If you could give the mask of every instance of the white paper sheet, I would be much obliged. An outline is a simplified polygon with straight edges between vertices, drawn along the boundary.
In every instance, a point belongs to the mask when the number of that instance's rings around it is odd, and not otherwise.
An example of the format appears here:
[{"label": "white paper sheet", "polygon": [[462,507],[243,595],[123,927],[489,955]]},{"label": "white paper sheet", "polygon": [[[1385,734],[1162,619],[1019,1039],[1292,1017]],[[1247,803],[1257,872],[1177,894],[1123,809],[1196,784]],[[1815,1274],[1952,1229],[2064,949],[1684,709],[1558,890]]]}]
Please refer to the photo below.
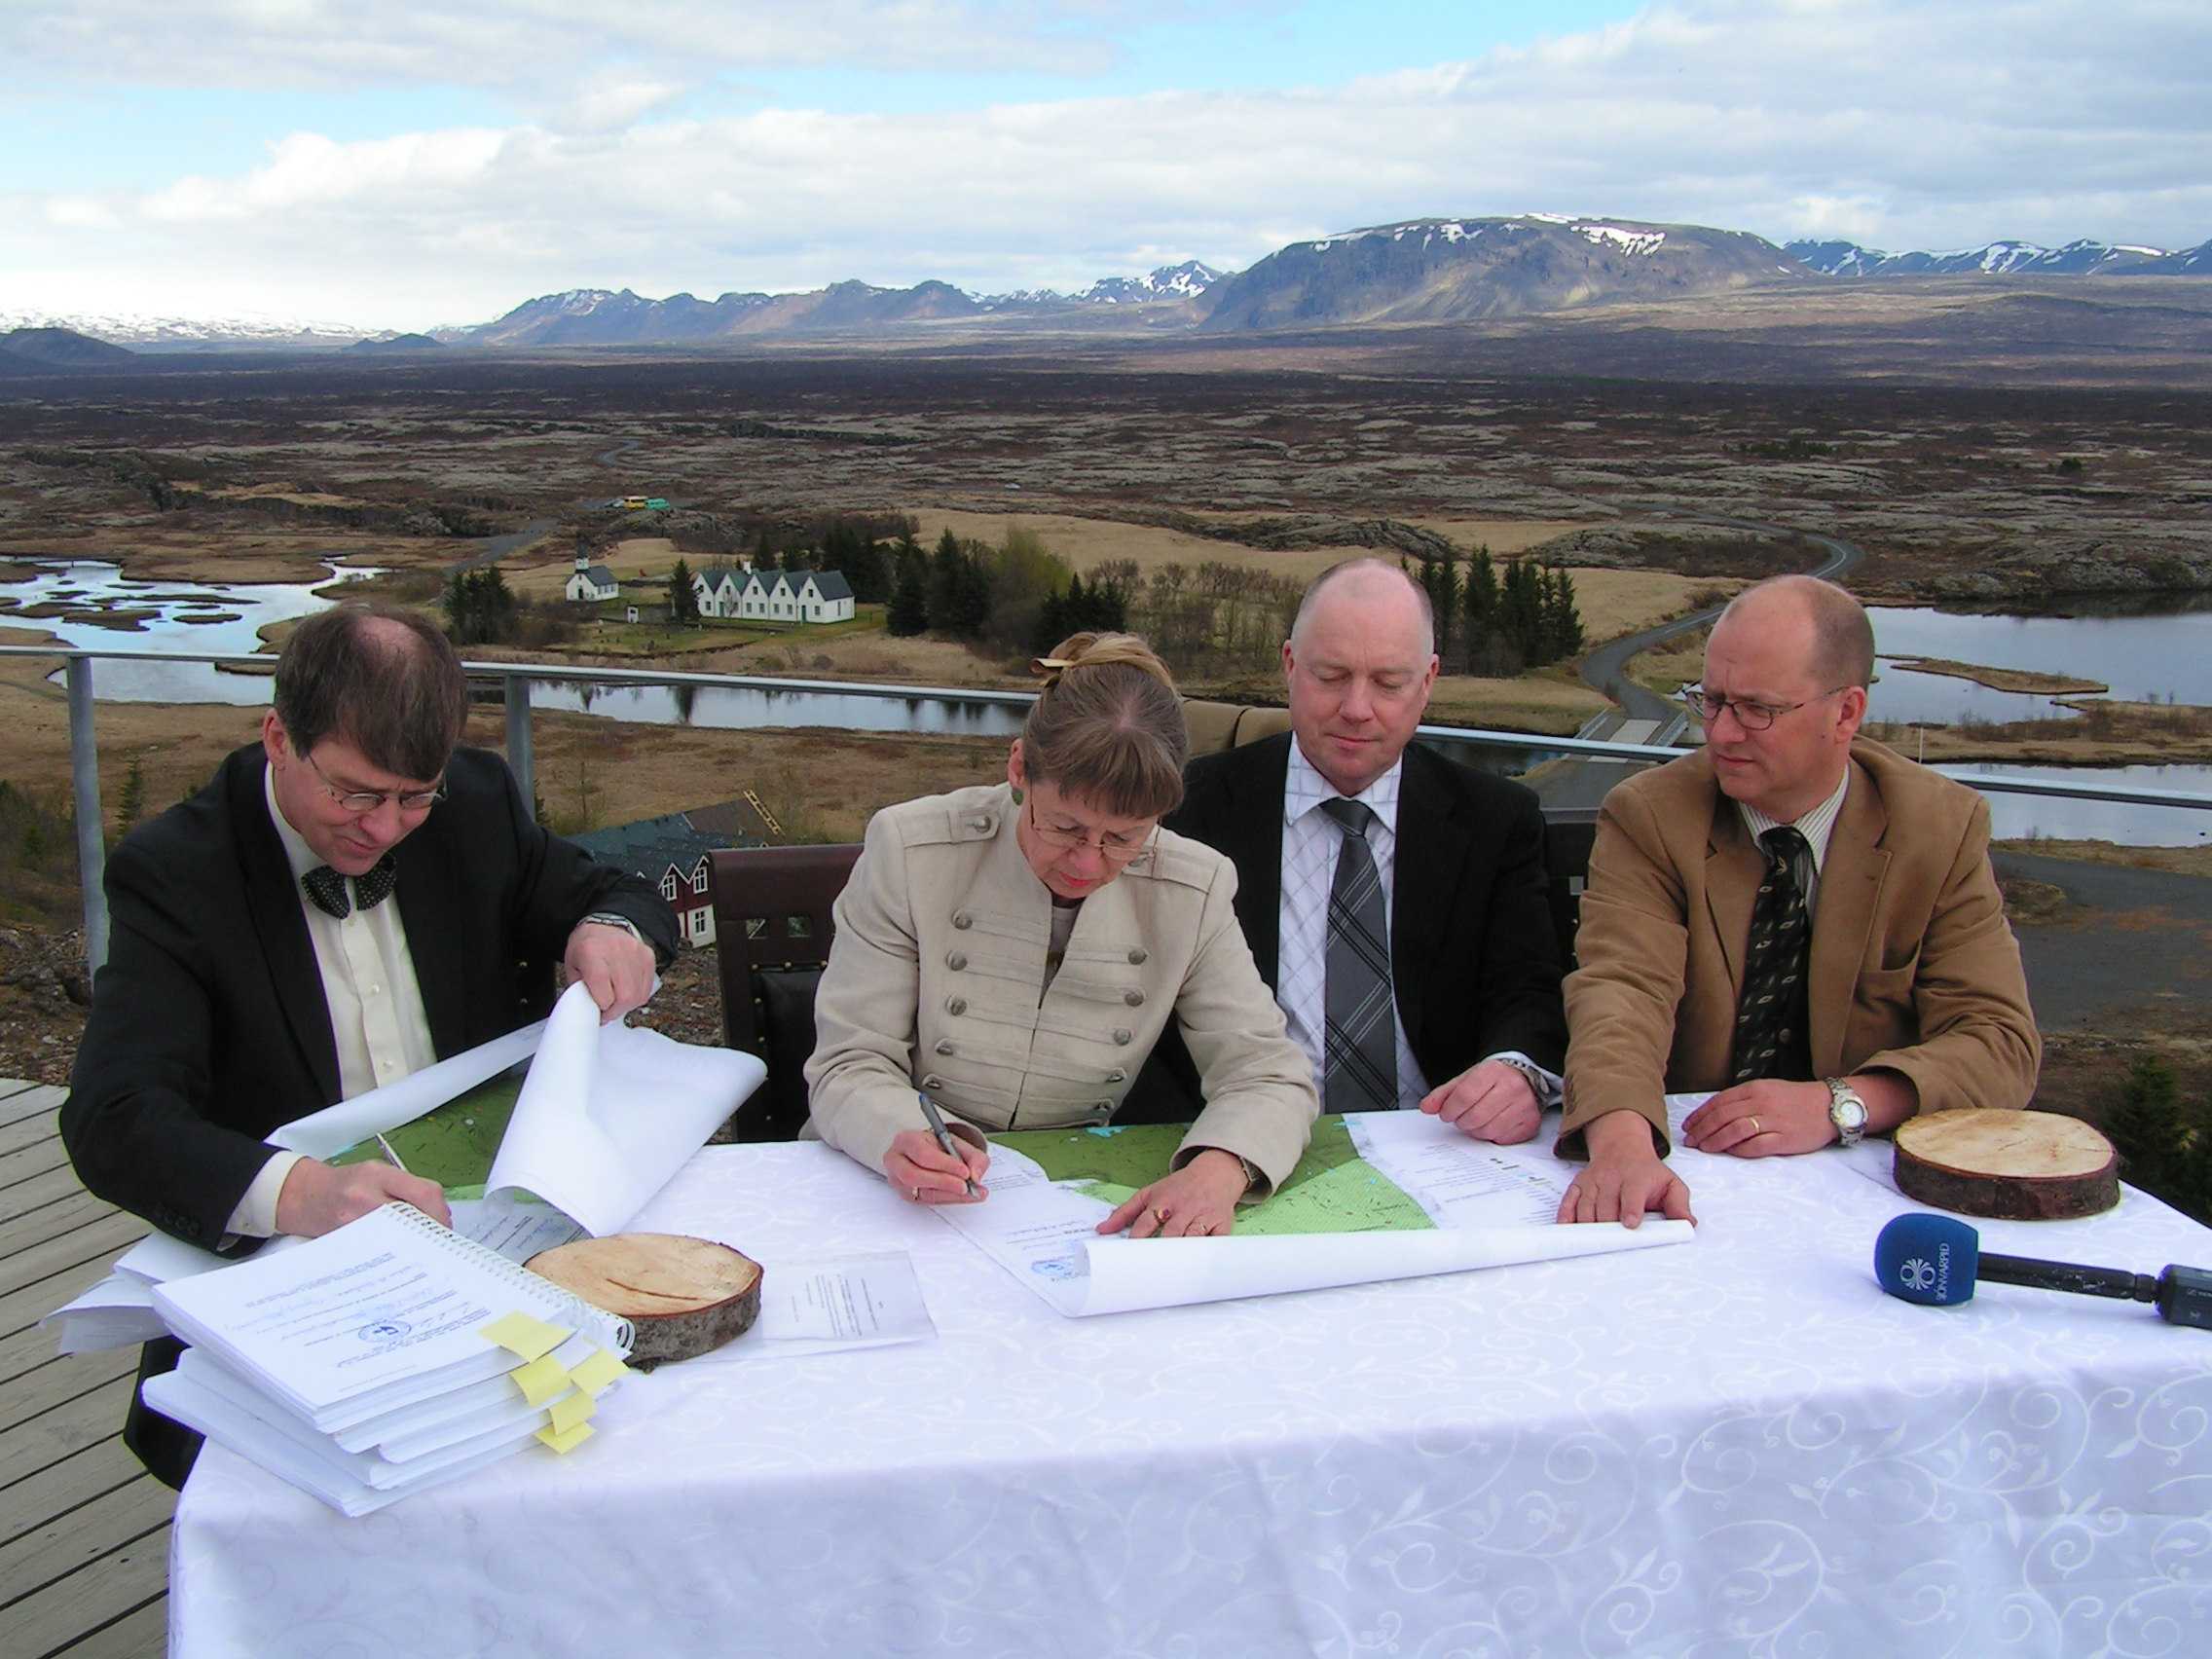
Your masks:
[{"label": "white paper sheet", "polygon": [[578,983],[565,991],[547,1023],[486,1186],[488,1198],[522,1190],[554,1204],[596,1236],[618,1232],[765,1077],[758,1057],[736,1051],[681,1044],[659,1033],[617,1023],[603,1026],[589,993]]},{"label": "white paper sheet", "polygon": [[371,1137],[411,1122],[535,1052],[548,1021],[539,1021],[430,1065],[404,1078],[278,1127],[266,1138],[270,1144],[325,1160]]},{"label": "white paper sheet", "polygon": [[452,1199],[453,1231],[483,1244],[516,1264],[527,1263],[532,1256],[583,1236],[584,1230],[555,1207],[503,1195],[480,1199]]},{"label": "white paper sheet", "polygon": [[937,1333],[909,1257],[903,1252],[881,1252],[830,1258],[779,1258],[763,1261],[763,1296],[759,1318],[746,1336],[699,1357],[706,1360],[782,1358],[935,1340]]},{"label": "white paper sheet", "polygon": [[[1558,1260],[1690,1241],[1695,1235],[1691,1224],[1651,1220],[1633,1230],[1610,1224],[1560,1227],[1552,1221],[1564,1184],[1553,1188],[1540,1220],[1524,1220],[1542,1198],[1522,1172],[1486,1190],[1463,1173],[1476,1165],[1444,1152],[1408,1161],[1432,1170],[1424,1209],[1434,1202],[1453,1218],[1430,1231],[1131,1240],[1098,1235],[1096,1226],[1114,1207],[1068,1185],[1049,1182],[1033,1160],[1003,1146],[993,1146],[990,1198],[983,1203],[937,1206],[936,1214],[1064,1315],[1078,1317],[1332,1287],[1514,1264]],[[1401,1146],[1420,1146],[1435,1134],[1475,1146],[1430,1118],[1380,1137]]]},{"label": "white paper sheet", "polygon": [[1427,1114],[1412,1111],[1381,1111],[1346,1116],[1346,1129],[1361,1157],[1414,1199],[1440,1229],[1553,1224],[1566,1192],[1567,1168],[1539,1142],[1504,1147],[1477,1141]]}]

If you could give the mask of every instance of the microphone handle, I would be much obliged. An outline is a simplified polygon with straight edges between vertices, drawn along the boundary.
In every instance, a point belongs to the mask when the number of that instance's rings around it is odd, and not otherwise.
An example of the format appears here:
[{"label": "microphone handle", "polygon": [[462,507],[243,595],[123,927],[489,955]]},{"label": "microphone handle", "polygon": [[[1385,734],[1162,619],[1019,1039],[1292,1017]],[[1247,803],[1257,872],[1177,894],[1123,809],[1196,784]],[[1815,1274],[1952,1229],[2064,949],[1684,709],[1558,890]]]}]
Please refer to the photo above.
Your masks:
[{"label": "microphone handle", "polygon": [[1982,1252],[1978,1258],[1974,1276],[1979,1280],[2131,1301],[2154,1302],[2157,1294],[2157,1280],[2121,1270],[2060,1263]]}]

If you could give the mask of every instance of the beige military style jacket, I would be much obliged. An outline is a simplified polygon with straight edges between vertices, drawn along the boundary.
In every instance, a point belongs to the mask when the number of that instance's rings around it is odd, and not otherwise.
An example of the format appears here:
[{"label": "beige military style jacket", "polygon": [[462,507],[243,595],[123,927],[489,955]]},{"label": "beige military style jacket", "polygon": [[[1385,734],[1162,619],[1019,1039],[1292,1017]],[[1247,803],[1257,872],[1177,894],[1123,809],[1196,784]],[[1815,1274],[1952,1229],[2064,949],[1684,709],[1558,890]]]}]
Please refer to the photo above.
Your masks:
[{"label": "beige military style jacket", "polygon": [[806,1068],[814,1133],[878,1173],[896,1133],[926,1127],[915,1094],[924,1088],[948,1112],[985,1131],[1106,1124],[1170,1017],[1179,1017],[1207,1100],[1172,1161],[1177,1168],[1205,1147],[1235,1153],[1261,1172],[1254,1198],[1285,1179],[1302,1154],[1319,1107],[1309,1065],[1257,970],[1233,909],[1235,866],[1206,846],[1160,830],[1145,852],[1084,901],[1057,975],[1045,985],[1052,899],[1017,846],[1012,791],[1004,783],[908,801],[877,813],[833,915],[836,930],[816,1001],[817,1047]]}]

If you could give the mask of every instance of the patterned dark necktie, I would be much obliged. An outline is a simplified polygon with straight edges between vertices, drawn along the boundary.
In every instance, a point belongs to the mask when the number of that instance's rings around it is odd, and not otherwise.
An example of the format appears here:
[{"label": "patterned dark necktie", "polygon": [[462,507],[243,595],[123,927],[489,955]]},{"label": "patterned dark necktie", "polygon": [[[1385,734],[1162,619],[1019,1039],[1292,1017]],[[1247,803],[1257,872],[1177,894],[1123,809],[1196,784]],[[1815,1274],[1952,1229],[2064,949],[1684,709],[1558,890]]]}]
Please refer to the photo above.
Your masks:
[{"label": "patterned dark necktie", "polygon": [[1767,830],[1760,838],[1768,868],[1754,900],[1736,1030],[1732,1083],[1772,1077],[1801,1080],[1810,1078],[1807,983],[1810,932],[1809,913],[1795,872],[1794,860],[1810,848],[1799,830],[1786,826]]},{"label": "patterned dark necktie", "polygon": [[[306,872],[301,879],[308,894],[316,906],[334,918],[343,920],[351,912],[352,904],[348,893],[346,877],[325,864]],[[396,882],[396,866],[394,855],[387,851],[370,870],[352,879],[360,907],[364,912],[374,908],[390,895]]]},{"label": "patterned dark necktie", "polygon": [[1395,1029],[1385,911],[1380,877],[1364,830],[1375,814],[1363,803],[1337,797],[1320,806],[1344,830],[1329,902],[1325,969],[1325,1109],[1332,1113],[1392,1109],[1397,1105]]}]

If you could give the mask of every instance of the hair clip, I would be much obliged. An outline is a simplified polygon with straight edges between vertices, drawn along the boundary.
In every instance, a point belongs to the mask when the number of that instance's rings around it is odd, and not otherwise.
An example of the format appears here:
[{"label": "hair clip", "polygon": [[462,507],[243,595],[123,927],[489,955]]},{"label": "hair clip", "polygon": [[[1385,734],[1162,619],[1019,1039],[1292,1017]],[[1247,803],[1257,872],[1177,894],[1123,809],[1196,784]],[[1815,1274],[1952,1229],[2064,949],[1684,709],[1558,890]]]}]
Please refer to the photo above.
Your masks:
[{"label": "hair clip", "polygon": [[1035,657],[1030,660],[1029,673],[1045,681],[1045,688],[1049,690],[1055,686],[1062,673],[1075,664],[1070,660],[1046,657]]}]

